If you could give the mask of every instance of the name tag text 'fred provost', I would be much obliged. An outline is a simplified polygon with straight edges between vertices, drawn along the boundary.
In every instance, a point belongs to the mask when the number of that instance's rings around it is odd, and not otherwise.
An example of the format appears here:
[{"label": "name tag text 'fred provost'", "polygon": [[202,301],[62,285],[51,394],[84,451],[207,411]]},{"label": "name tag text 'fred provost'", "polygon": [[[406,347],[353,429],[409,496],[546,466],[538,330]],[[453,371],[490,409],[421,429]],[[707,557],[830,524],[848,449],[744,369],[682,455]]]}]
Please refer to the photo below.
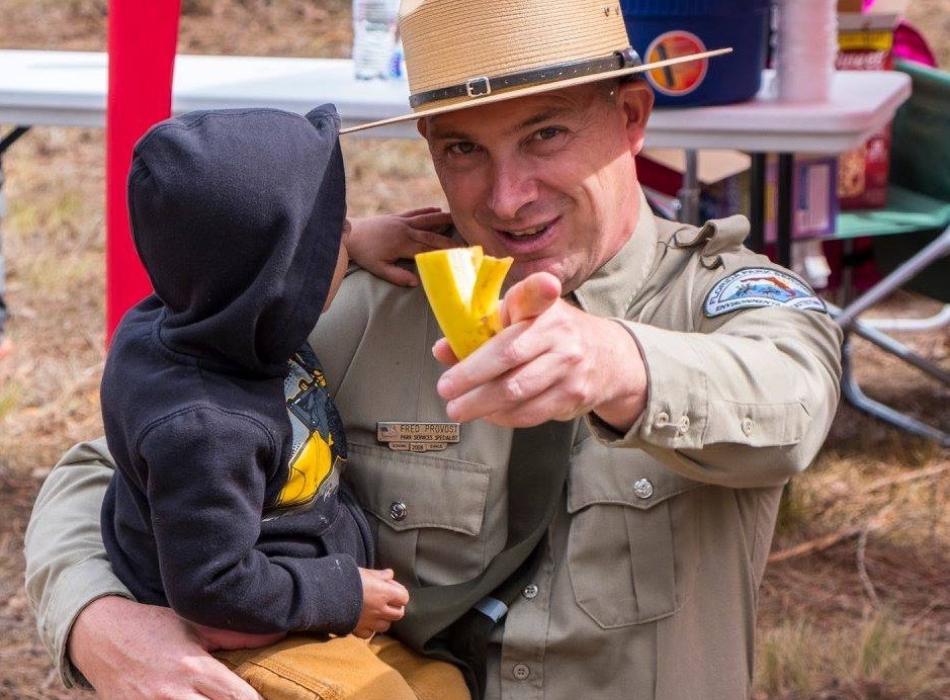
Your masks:
[{"label": "name tag text 'fred provost'", "polygon": [[444,450],[449,443],[458,443],[460,438],[460,423],[387,422],[378,422],[377,427],[377,440],[388,445],[391,450],[398,451],[423,452]]},{"label": "name tag text 'fred provost'", "polygon": [[398,442],[439,443],[458,443],[460,438],[460,423],[388,422],[378,422],[377,427],[377,440],[385,443]]}]

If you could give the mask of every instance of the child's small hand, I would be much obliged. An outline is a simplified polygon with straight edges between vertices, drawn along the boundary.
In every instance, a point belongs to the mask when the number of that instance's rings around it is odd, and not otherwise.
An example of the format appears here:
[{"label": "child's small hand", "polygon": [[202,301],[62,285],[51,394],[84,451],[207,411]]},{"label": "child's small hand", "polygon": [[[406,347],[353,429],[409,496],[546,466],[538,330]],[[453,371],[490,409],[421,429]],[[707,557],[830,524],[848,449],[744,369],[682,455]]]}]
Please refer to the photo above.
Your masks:
[{"label": "child's small hand", "polygon": [[414,273],[396,265],[399,260],[411,260],[415,254],[432,250],[450,248],[458,245],[443,234],[453,225],[450,214],[437,208],[424,208],[397,215],[385,215],[351,219],[352,229],[346,240],[347,251],[352,260],[364,269],[383,279],[400,286],[417,286],[420,282]]},{"label": "child's small hand", "polygon": [[361,577],[363,589],[363,608],[357,625],[353,632],[356,637],[367,638],[371,637],[376,633],[386,632],[394,621],[401,619],[405,613],[405,607],[409,601],[408,591],[403,585],[394,580],[394,574],[391,569],[381,570],[371,570],[360,568],[359,572]]}]

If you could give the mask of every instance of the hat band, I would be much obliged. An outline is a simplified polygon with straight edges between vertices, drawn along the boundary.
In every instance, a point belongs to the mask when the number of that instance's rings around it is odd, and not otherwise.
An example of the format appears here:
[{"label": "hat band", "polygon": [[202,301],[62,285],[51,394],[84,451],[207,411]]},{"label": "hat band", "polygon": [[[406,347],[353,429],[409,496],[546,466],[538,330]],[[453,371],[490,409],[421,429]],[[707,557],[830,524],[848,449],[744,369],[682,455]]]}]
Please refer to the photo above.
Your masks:
[{"label": "hat band", "polygon": [[574,62],[564,63],[533,70],[493,77],[484,76],[471,78],[464,83],[411,95],[409,100],[411,108],[415,109],[434,102],[463,97],[478,98],[487,96],[497,91],[519,87],[531,84],[541,84],[580,77],[643,65],[641,60],[632,46],[604,57]]}]

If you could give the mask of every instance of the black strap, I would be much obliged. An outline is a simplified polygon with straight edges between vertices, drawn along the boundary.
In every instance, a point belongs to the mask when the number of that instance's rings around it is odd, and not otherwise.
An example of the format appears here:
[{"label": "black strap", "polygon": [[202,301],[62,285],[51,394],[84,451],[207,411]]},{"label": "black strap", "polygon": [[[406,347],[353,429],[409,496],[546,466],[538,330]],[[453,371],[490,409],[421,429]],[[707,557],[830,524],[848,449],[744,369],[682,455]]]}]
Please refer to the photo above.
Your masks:
[{"label": "black strap", "polygon": [[473,98],[483,97],[498,91],[535,84],[541,84],[608,72],[624,68],[643,65],[634,48],[629,47],[604,57],[557,64],[527,71],[491,77],[487,76],[473,77],[463,83],[411,95],[409,100],[411,108],[417,108],[430,103],[467,96]]},{"label": "black strap", "polygon": [[[430,650],[441,648],[447,649],[451,654],[451,659],[462,669],[473,698],[482,698],[485,694],[487,679],[487,660],[489,643],[494,629],[503,622],[494,619],[473,608],[467,612],[436,639],[428,644]],[[501,586],[492,593],[491,597],[510,607],[524,589],[533,579],[542,557],[543,543],[539,543],[526,560]]]},{"label": "black strap", "polygon": [[560,503],[567,477],[575,427],[573,422],[551,422],[532,428],[514,431],[508,466],[508,536],[505,549],[495,557],[481,575],[464,583],[446,586],[427,586],[410,589],[410,602],[404,618],[393,627],[397,636],[416,650],[433,657],[452,661],[463,667],[474,694],[484,690],[485,649],[495,622],[472,607],[488,595],[510,605],[535,571],[541,542]]}]

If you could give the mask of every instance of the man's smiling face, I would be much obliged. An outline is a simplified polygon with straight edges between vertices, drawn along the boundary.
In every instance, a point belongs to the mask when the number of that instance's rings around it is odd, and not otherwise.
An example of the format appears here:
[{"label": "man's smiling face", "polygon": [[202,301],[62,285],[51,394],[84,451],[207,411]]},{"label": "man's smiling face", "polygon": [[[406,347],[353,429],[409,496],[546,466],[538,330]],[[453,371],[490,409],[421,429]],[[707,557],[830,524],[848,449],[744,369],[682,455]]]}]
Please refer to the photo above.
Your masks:
[{"label": "man's smiling face", "polygon": [[579,86],[477,107],[420,120],[419,129],[428,142],[434,165],[458,230],[469,244],[482,246],[489,255],[515,257],[509,284],[538,271],[549,271],[560,279],[566,292],[578,287],[621,248],[635,229],[639,205],[634,157],[642,147],[644,127],[652,104],[652,95],[643,84],[610,82]]}]

